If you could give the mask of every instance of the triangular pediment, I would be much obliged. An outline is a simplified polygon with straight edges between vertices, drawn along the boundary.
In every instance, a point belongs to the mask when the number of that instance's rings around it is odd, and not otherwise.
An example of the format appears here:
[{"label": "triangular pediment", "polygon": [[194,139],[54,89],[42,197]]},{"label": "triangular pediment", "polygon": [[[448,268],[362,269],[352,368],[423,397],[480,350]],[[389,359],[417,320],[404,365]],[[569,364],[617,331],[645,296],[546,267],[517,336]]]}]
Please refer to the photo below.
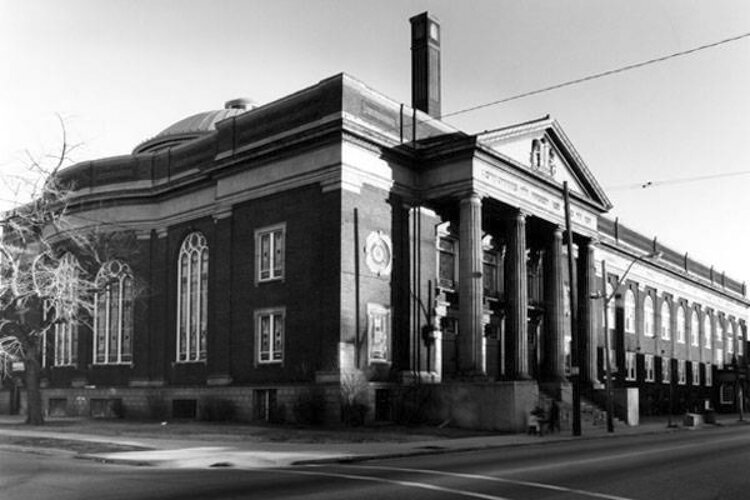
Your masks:
[{"label": "triangular pediment", "polygon": [[480,134],[477,139],[479,143],[498,153],[524,172],[560,186],[560,188],[566,181],[572,193],[598,207],[603,212],[609,210],[612,206],[606,195],[558,123],[549,117]]}]

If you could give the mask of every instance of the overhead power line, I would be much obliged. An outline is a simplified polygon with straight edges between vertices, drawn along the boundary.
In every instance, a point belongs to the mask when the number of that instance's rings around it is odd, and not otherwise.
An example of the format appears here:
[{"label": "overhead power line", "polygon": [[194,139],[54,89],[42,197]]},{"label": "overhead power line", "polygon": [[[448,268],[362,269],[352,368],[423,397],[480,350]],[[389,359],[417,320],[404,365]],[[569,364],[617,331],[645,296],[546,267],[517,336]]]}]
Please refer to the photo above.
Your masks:
[{"label": "overhead power line", "polygon": [[654,181],[649,181],[606,187],[606,189],[615,191],[618,190],[623,190],[646,189],[661,186],[682,184],[729,177],[733,177],[746,175],[750,175],[750,170],[739,171],[699,176],[667,179]]},{"label": "overhead power line", "polygon": [[646,66],[663,62],[675,58],[695,53],[701,51],[744,39],[750,37],[750,32],[746,33],[678,52],[663,56],[601,72],[530,91],[525,92],[504,98],[470,107],[444,114],[439,118],[442,119],[501,104],[527,97],[575,85],[597,79],[621,73]]}]

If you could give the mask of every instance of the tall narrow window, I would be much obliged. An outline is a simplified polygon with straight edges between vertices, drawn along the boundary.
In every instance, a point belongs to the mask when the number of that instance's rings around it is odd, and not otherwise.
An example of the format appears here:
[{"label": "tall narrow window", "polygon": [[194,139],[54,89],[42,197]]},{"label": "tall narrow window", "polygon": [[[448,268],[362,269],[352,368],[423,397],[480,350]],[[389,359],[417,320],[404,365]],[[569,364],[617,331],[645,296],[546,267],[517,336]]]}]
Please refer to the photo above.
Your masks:
[{"label": "tall narrow window", "polygon": [[94,364],[115,364],[132,362],[133,312],[133,278],[129,266],[117,260],[112,260],[102,266],[96,278],[97,291],[95,299],[94,330]]},{"label": "tall narrow window", "polygon": [[78,297],[78,291],[80,275],[80,267],[76,258],[71,253],[66,253],[59,261],[55,280],[57,285],[57,299],[46,304],[45,315],[53,314],[58,321],[54,325],[53,360],[53,366],[76,366],[78,359],[78,323],[77,319]]},{"label": "tall narrow window", "polygon": [[671,340],[671,313],[669,301],[665,299],[662,303],[661,310],[660,320],[661,330],[661,338],[664,340]]},{"label": "tall narrow window", "polygon": [[676,334],[678,343],[685,343],[686,340],[685,331],[686,322],[685,317],[685,309],[681,304],[677,306],[676,325]]},{"label": "tall narrow window", "polygon": [[691,361],[692,375],[692,385],[695,386],[699,386],[700,384],[700,366],[699,362],[695,361]]},{"label": "tall narrow window", "polygon": [[259,229],[255,233],[256,261],[256,282],[261,282],[284,279],[285,247],[285,233],[286,227],[284,223],[279,225]]},{"label": "tall narrow window", "polygon": [[614,290],[611,284],[607,282],[605,292],[607,297],[612,297],[612,298],[607,305],[607,320],[609,329],[616,329],[616,323],[615,309],[616,307],[614,295]]},{"label": "tall narrow window", "polygon": [[690,329],[691,345],[693,346],[699,346],[699,326],[698,309],[691,309],[691,316]]},{"label": "tall narrow window", "polygon": [[712,386],[712,376],[713,372],[711,363],[706,363],[705,366],[705,386],[709,387]]},{"label": "tall narrow window", "polygon": [[654,382],[655,378],[654,367],[654,356],[647,353],[644,357],[644,362],[645,380],[648,382]]},{"label": "tall narrow window", "polygon": [[731,362],[731,359],[734,354],[734,329],[731,321],[727,321],[726,336],[726,350],[727,354],[728,362]]},{"label": "tall narrow window", "polygon": [[706,311],[704,313],[703,327],[704,345],[705,349],[711,349],[712,345],[712,324],[710,312]]},{"label": "tall narrow window", "polygon": [[624,300],[624,313],[625,331],[629,333],[635,333],[636,308],[635,296],[631,289],[627,289],[625,293]]},{"label": "tall narrow window", "polygon": [[685,385],[687,380],[686,375],[686,361],[682,359],[678,359],[677,365],[678,385]]},{"label": "tall narrow window", "polygon": [[498,284],[499,282],[499,275],[498,271],[499,253],[493,250],[483,250],[483,277],[484,293],[487,295],[494,296],[498,294],[499,288]]},{"label": "tall narrow window", "polygon": [[178,260],[178,279],[177,338],[177,362],[202,361],[206,359],[207,313],[209,249],[204,235],[199,232],[193,232],[186,237],[181,247]]},{"label": "tall narrow window", "polygon": [[256,359],[258,364],[278,363],[282,363],[284,359],[284,351],[285,311],[282,307],[278,309],[267,309],[256,311],[255,315],[256,343]]},{"label": "tall narrow window", "polygon": [[666,357],[661,357],[662,383],[670,383],[671,377],[671,359]]},{"label": "tall narrow window", "polygon": [[627,381],[636,381],[636,353],[632,352],[625,352],[625,358],[626,372],[625,376]]},{"label": "tall narrow window", "polygon": [[643,320],[643,324],[644,336],[649,337],[654,337],[655,333],[654,320],[655,312],[652,299],[650,295],[646,295],[644,299],[643,307],[644,315]]},{"label": "tall narrow window", "polygon": [[442,236],[438,238],[438,271],[439,287],[454,290],[457,286],[456,274],[457,276],[457,243],[455,239]]}]

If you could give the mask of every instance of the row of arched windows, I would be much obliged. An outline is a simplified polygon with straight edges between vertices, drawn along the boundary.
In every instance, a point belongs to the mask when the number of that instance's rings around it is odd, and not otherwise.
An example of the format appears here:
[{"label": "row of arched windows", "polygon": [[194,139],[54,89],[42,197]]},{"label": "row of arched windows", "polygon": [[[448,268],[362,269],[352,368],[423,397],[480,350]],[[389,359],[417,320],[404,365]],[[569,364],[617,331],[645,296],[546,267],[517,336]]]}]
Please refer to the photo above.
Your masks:
[{"label": "row of arched windows", "polygon": [[[671,341],[673,337],[677,343],[686,343],[688,333],[690,338],[690,344],[695,347],[700,347],[701,333],[699,311],[693,308],[687,308],[690,312],[690,320],[688,325],[686,307],[678,302],[674,310],[674,323],[672,319],[673,312],[671,302],[667,300],[662,301],[658,317],[655,313],[654,301],[651,295],[645,295],[643,302],[642,331],[644,336],[653,338],[658,334],[662,340]],[[723,358],[723,346],[726,346],[726,355],[734,355],[737,347],[737,354],[742,354],[742,334],[732,321],[725,320],[707,310],[703,310],[703,348],[716,350],[715,358],[719,363]],[[626,333],[636,334],[636,300],[635,295],[631,289],[627,289],[623,295],[624,327]],[[615,306],[614,301],[610,301],[607,313],[609,323],[614,329]],[[610,297],[612,290],[611,285],[607,284],[607,292]],[[715,341],[712,345],[711,331],[713,331]],[[713,317],[717,318],[713,329],[714,324]],[[657,318],[659,327],[657,333]]]},{"label": "row of arched windows", "polygon": [[[127,364],[133,362],[134,306],[134,280],[130,267],[119,260],[111,260],[102,265],[97,274],[93,324],[93,364]],[[196,231],[187,235],[182,242],[177,259],[176,361],[181,362],[205,361],[207,357],[208,309],[209,247],[206,238],[201,232]],[[284,279],[285,224],[256,230],[256,270],[258,282]],[[279,362],[283,361],[284,329],[284,308],[262,310],[256,315],[258,355],[258,363]],[[53,366],[72,366],[77,364],[78,340],[78,326],[76,320],[55,324],[54,338],[44,337],[43,353],[54,348]],[[67,253],[60,262],[76,272],[80,268],[73,254]],[[46,354],[41,361],[46,367],[47,359]],[[49,305],[44,312],[49,313]]]}]

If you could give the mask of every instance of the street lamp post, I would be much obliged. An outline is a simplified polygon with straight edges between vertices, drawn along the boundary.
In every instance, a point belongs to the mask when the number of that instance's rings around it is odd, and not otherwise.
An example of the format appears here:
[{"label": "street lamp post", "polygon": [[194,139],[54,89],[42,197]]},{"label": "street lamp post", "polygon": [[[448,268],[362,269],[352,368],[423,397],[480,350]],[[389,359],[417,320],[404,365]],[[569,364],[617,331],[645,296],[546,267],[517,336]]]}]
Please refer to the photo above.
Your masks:
[{"label": "street lamp post", "polygon": [[611,294],[607,295],[606,290],[607,280],[606,261],[602,258],[602,290],[592,295],[591,298],[603,298],[604,322],[605,362],[605,388],[607,415],[607,432],[614,433],[614,421],[613,417],[614,409],[612,386],[611,351],[608,310],[610,301],[615,297],[620,287],[636,262],[646,259],[659,258],[662,252],[653,252],[648,254],[637,256],[632,260],[622,275],[617,281]]}]

